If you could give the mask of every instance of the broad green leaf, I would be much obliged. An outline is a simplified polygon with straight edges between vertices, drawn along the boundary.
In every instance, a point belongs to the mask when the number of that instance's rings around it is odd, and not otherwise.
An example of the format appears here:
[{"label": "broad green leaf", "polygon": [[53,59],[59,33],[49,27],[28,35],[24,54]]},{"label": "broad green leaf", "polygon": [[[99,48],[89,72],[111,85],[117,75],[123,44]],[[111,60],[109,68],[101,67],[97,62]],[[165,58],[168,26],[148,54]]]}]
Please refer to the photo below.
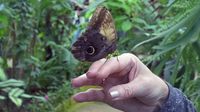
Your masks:
[{"label": "broad green leaf", "polygon": [[21,89],[19,88],[15,88],[13,89],[9,92],[9,95],[8,95],[10,99],[11,99],[13,103],[15,103],[18,107],[21,106],[22,102],[22,99],[18,97],[23,93],[25,92]]},{"label": "broad green leaf", "polygon": [[24,93],[24,90],[23,90],[19,88],[14,88],[9,92],[9,96],[15,97],[19,97],[20,95]]},{"label": "broad green leaf", "polygon": [[20,98],[18,98],[10,96],[11,97],[9,97],[14,104],[19,107],[22,105],[22,99]]},{"label": "broad green leaf", "polygon": [[126,32],[132,28],[133,27],[132,23],[128,20],[127,20],[123,22],[122,25],[122,29],[125,33]]},{"label": "broad green leaf", "polygon": [[9,87],[7,86],[16,87],[20,87],[25,86],[25,83],[23,81],[12,79],[11,79],[4,81],[0,82],[0,88]]}]

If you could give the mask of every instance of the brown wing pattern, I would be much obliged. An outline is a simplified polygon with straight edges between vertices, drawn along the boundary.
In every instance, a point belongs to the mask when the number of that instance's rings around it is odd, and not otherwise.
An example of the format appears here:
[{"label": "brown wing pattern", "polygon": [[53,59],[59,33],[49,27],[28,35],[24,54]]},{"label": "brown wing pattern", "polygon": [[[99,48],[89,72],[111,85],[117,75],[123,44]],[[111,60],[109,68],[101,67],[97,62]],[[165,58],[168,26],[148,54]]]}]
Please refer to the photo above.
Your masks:
[{"label": "brown wing pattern", "polygon": [[97,29],[100,33],[101,34],[110,42],[112,42],[116,40],[117,38],[114,22],[111,14],[105,7],[98,7],[95,11],[89,23],[88,29]]},{"label": "brown wing pattern", "polygon": [[91,19],[90,20],[88,27],[88,30],[90,28],[94,29],[95,27],[97,29],[101,23],[98,22],[102,19],[104,18],[98,18],[101,16],[99,16],[103,9],[103,7],[97,7],[94,13],[93,14]]}]

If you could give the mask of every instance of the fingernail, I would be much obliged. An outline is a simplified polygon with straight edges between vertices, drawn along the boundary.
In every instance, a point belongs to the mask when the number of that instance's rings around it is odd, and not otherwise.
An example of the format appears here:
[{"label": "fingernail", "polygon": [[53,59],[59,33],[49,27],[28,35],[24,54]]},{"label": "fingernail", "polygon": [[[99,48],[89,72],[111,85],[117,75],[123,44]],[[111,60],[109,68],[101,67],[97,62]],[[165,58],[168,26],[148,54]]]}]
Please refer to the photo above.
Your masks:
[{"label": "fingernail", "polygon": [[117,91],[111,91],[110,94],[112,98],[113,99],[117,99],[115,98],[119,97],[119,92]]}]

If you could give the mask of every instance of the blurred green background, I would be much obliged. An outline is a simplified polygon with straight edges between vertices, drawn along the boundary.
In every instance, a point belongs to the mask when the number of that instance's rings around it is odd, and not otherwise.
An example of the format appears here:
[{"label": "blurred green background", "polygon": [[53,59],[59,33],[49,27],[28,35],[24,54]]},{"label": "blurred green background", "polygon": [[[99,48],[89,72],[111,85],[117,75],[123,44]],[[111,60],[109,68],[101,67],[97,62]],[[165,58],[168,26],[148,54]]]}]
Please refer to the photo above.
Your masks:
[{"label": "blurred green background", "polygon": [[[118,44],[118,49],[120,53],[131,52],[138,56],[153,72],[166,80],[176,87],[181,89],[193,102],[199,111],[200,109],[200,33],[200,0],[16,0],[0,0],[0,112],[70,112],[70,108],[77,104],[70,99],[72,95],[81,89],[72,89],[70,83],[71,78],[75,77],[84,73],[88,68],[91,63],[81,62],[73,58],[70,49],[71,46],[85,29],[93,12],[98,5],[106,6],[111,12],[115,21],[116,29],[119,37]],[[86,88],[82,88],[84,91]]]}]

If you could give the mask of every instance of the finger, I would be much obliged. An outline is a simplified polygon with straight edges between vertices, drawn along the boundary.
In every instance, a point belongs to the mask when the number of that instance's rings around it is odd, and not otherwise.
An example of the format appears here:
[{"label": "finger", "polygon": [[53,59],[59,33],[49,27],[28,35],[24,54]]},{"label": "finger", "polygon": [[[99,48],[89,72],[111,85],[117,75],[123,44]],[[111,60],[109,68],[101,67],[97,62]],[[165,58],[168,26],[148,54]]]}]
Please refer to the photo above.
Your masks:
[{"label": "finger", "polygon": [[101,85],[102,81],[103,80],[91,79],[87,79],[89,78],[85,75],[87,74],[84,74],[76,78],[72,79],[72,81],[71,82],[73,87],[79,87],[89,85]]},{"label": "finger", "polygon": [[93,63],[90,67],[86,75],[87,75],[88,78],[95,78],[97,76],[97,72],[106,61],[105,57],[104,59],[101,59]]},{"label": "finger", "polygon": [[142,79],[137,79],[128,83],[120,85],[115,86],[111,88],[110,88],[109,92],[111,97],[112,97],[113,100],[119,100],[131,98],[136,97],[142,97],[146,95],[149,95],[147,94],[151,91],[148,90],[148,85],[145,85],[147,84],[143,82],[147,81],[149,80],[144,78]]},{"label": "finger", "polygon": [[103,102],[105,100],[105,96],[106,96],[103,90],[99,89],[90,89],[85,92],[81,92],[73,96],[73,99],[78,102],[84,102],[95,101],[99,101]]},{"label": "finger", "polygon": [[[123,55],[117,56],[119,57],[114,57],[110,59],[107,60],[104,64],[98,71],[97,78],[100,79],[104,79],[108,77],[108,76],[112,74],[119,75],[123,75],[125,74],[129,72],[130,70],[135,64],[133,60],[133,55],[121,54]],[[125,73],[123,74],[118,74],[116,73],[120,73],[118,72]],[[124,70],[126,71],[123,71]],[[122,71],[124,72],[121,72]]]}]

